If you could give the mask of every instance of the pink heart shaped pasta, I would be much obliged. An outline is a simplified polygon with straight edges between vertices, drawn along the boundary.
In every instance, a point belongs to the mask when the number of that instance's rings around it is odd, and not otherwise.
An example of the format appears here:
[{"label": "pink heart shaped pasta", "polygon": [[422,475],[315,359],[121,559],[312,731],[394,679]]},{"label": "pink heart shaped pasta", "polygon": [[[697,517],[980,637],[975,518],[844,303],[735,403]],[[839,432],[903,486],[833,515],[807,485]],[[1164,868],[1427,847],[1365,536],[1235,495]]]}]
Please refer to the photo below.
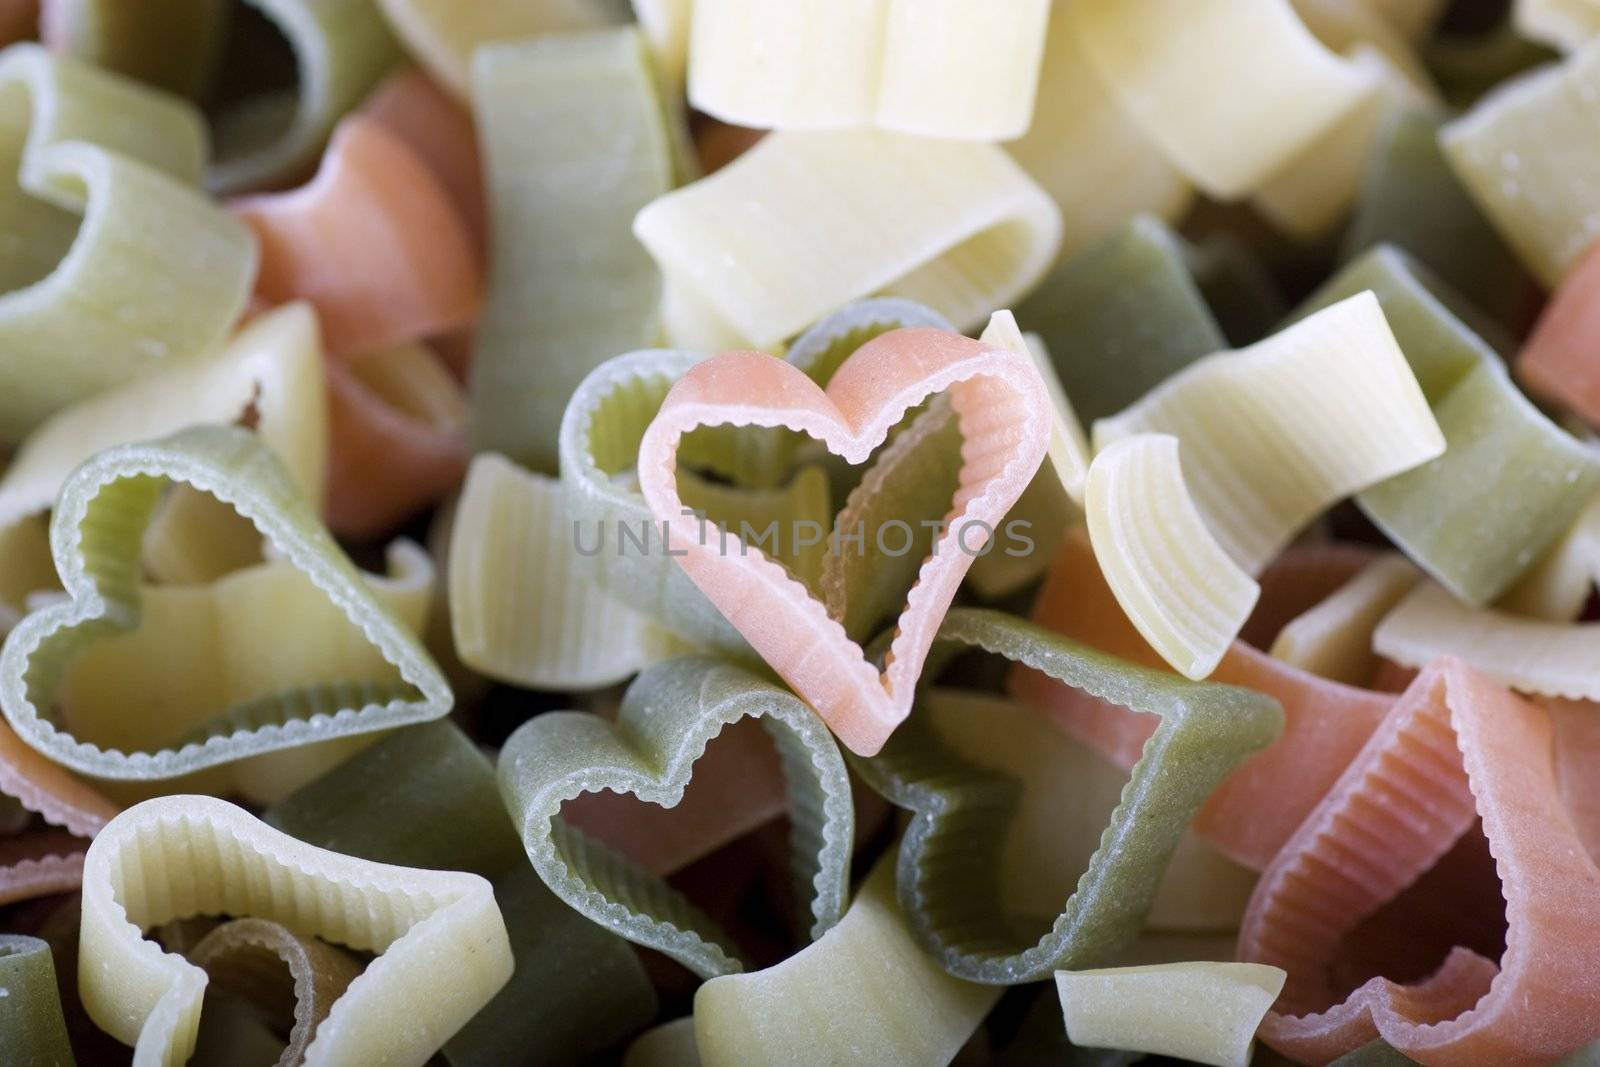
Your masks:
[{"label": "pink heart shaped pasta", "polygon": [[[825,391],[795,366],[760,352],[728,352],[695,365],[673,386],[640,443],[639,484],[655,518],[667,527],[669,549],[688,576],[777,673],[816,710],[847,748],[865,757],[875,754],[906,714],[932,640],[971,562],[1001,523],[1044,459],[1050,434],[1051,407],[1043,381],[1027,357],[938,329],[900,329],[866,343],[841,365]],[[723,547],[716,538],[702,543],[698,523],[691,524],[677,489],[677,453],[682,437],[700,426],[735,425],[782,427],[805,433],[851,463],[865,463],[909,409],[940,392],[947,392],[962,433],[962,468],[945,526],[906,601],[882,674],[802,584],[757,548]]]}]

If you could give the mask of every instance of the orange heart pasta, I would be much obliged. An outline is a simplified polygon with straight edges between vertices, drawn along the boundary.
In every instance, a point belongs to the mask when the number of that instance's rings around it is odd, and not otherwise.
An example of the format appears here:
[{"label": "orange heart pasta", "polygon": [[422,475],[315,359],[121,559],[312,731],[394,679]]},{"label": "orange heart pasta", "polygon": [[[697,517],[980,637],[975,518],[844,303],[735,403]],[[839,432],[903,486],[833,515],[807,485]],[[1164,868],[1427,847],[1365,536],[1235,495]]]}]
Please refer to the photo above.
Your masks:
[{"label": "orange heart pasta", "polygon": [[[975,553],[995,530],[1044,459],[1051,419],[1044,385],[1030,360],[944,331],[905,328],[885,334],[859,349],[834,374],[825,393],[800,370],[757,353],[729,353],[690,370],[671,390],[640,445],[640,485],[655,517],[678,528],[684,570],[785,680],[810,702],[852,752],[873,755],[909,708],[909,699],[941,618]],[[910,406],[947,389],[965,438],[960,481],[939,539],[920,572],[881,675],[805,588],[765,556],[703,544],[685,521],[675,462],[682,437],[703,425],[778,426],[806,432],[852,463],[863,462]],[[813,643],[798,648],[791,639],[794,627],[809,634]]]},{"label": "orange heart pasta", "polygon": [[[1378,1036],[1421,1063],[1498,1064],[1542,1061],[1600,1037],[1600,990],[1591,979],[1600,960],[1600,934],[1588,918],[1600,904],[1600,870],[1581,843],[1560,795],[1551,760],[1551,716],[1458,662],[1441,658],[1421,673],[1368,744],[1264,872],[1240,932],[1240,957],[1284,967],[1289,977],[1278,1004],[1262,1028],[1266,1041],[1297,1059],[1322,1061],[1349,1052]],[[1505,900],[1505,946],[1498,965],[1473,948],[1457,944],[1433,973],[1420,981],[1394,981],[1379,973],[1345,995],[1328,983],[1343,937],[1440,859],[1476,821],[1481,818]]]}]

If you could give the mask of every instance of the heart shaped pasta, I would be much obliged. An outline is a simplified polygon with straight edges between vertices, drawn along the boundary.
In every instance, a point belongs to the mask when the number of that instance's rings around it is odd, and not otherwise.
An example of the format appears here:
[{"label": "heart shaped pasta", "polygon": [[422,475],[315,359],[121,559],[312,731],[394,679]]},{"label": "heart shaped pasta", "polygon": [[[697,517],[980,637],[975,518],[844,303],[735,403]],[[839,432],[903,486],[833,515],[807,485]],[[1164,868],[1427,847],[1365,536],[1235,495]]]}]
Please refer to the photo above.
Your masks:
[{"label": "heart shaped pasta", "polygon": [[[898,898],[915,941],[949,973],[971,983],[1008,984],[1041,980],[1062,969],[1078,969],[1108,958],[1136,939],[1184,831],[1220,781],[1280,735],[1284,715],[1275,700],[1242,687],[1196,682],[1119,659],[998,611],[957,607],[946,616],[932,653],[935,667],[957,653],[981,650],[1039,671],[1065,686],[1101,697],[1157,722],[1085,867],[1046,932],[1038,933],[1009,912],[1001,886],[1004,849],[1022,826],[1022,795],[1031,785],[1013,768],[974,760],[943,734],[933,704],[938,691],[926,688],[916,713],[874,759],[855,762],[857,771],[883,798],[913,814],[898,851]],[[1038,850],[1068,852],[1066,822],[1094,818],[1081,801],[1056,805],[1049,842]],[[1051,769],[1057,777],[1086,778],[1058,760]],[[1022,731],[997,715],[990,719],[990,730]],[[1048,742],[1035,736],[1028,752],[1048,751]]]},{"label": "heart shaped pasta", "polygon": [[582,711],[540,714],[516,730],[502,748],[497,771],[502,794],[536,873],[557,896],[583,915],[631,941],[664,952],[703,978],[742,971],[747,966],[731,936],[679,891],[565,820],[562,804],[579,796],[609,791],[668,809],[678,806],[709,743],[728,726],[747,718],[757,720],[770,736],[782,766],[792,820],[791,839],[796,886],[811,915],[810,937],[819,938],[840,919],[847,898],[854,819],[848,773],[838,749],[817,719],[795,696],[735,665],[707,657],[683,657],[650,667],[628,689],[615,724]]},{"label": "heart shaped pasta", "polygon": [[140,803],[114,818],[94,840],[85,861],[79,960],[80,995],[91,1020],[126,1044],[134,1045],[137,1064],[183,1064],[194,1050],[208,978],[204,969],[146,939],[141,932],[180,917],[221,914],[270,920],[301,934],[377,955],[335,1000],[305,1051],[304,1064],[422,1063],[482,1008],[509,979],[514,970],[507,932],[489,881],[472,873],[406,868],[359,859],[305,844],[264,824],[236,805],[206,796],[172,795]]},{"label": "heart shaped pasta", "polygon": [[[277,750],[441,718],[454,700],[447,683],[420,643],[379,600],[321,524],[274,453],[254,434],[232,427],[197,425],[161,440],[106,449],[84,464],[66,481],[52,517],[51,548],[68,600],[46,605],[19,622],[0,651],[0,707],[21,740],[59,765],[99,778],[144,780],[169,778]],[[124,751],[74,738],[59,715],[75,662],[142,628],[146,606],[139,565],[141,536],[167,482],[186,484],[215,497],[250,521],[308,583],[294,591],[293,625],[279,625],[266,641],[248,614],[192,621],[181,633],[190,675],[128,707],[129,716],[165,720],[159,751]],[[324,655],[305,657],[302,675],[285,679],[283,665],[299,656],[308,640]],[[284,611],[288,594],[264,598],[265,610]]]},{"label": "heart shaped pasta", "polygon": [[[1046,387],[1028,358],[938,329],[902,329],[885,334],[863,346],[842,364],[825,391],[793,365],[755,352],[729,352],[694,366],[674,385],[641,442],[638,468],[641,489],[656,519],[666,524],[669,548],[686,574],[772,668],[819,713],[844,744],[858,755],[873,756],[909,711],[915,685],[937,629],[972,561],[1018,498],[1045,457],[1052,417]],[[805,587],[758,549],[736,543],[732,550],[691,533],[677,485],[677,454],[684,436],[701,426],[738,425],[781,427],[808,434],[850,463],[864,463],[911,407],[947,391],[963,437],[961,472],[943,531],[918,572],[881,672]]]}]

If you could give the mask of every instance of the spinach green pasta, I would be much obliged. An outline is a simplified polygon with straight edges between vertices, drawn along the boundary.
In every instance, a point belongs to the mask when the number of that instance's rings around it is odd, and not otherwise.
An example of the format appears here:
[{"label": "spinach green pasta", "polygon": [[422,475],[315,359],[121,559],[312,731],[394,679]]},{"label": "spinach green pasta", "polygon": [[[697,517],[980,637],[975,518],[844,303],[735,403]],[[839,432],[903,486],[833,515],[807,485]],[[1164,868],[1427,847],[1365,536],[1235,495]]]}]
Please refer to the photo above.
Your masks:
[{"label": "spinach green pasta", "polygon": [[[901,846],[897,875],[899,899],[916,941],[955,977],[995,985],[1041,980],[1057,970],[1091,965],[1133,940],[1153,900],[1162,871],[1191,819],[1214,788],[1242,761],[1274,739],[1282,727],[1282,710],[1268,697],[1243,688],[1188,681],[1130,664],[1004,614],[980,609],[956,609],[945,618],[935,656],[971,648],[995,653],[1107,700],[1162,717],[1083,876],[1047,932],[1030,943],[1013,932],[998,901],[997,862],[1006,827],[1018,804],[1017,780],[975,766],[945,745],[923,715],[915,710],[877,756],[854,764],[872,788],[913,815]],[[935,661],[926,676],[938,676]]]},{"label": "spinach green pasta", "polygon": [[15,176],[0,182],[0,218],[15,251],[0,260],[0,359],[10,383],[0,395],[0,440],[14,442],[63,407],[79,399],[197,355],[219,342],[244,306],[257,259],[256,244],[246,229],[192,187],[204,163],[204,135],[198,113],[183,102],[69,59],[51,57],[36,45],[18,44],[0,53],[0,168]]},{"label": "spinach green pasta", "polygon": [[503,747],[498,770],[500,786],[534,868],[552,891],[578,911],[623,936],[671,956],[703,978],[745,970],[739,950],[713,920],[678,891],[561,819],[561,804],[581,794],[606,789],[634,794],[644,801],[670,807],[681,801],[696,760],[721,729],[748,716],[759,719],[778,749],[790,797],[793,874],[809,916],[810,937],[820,937],[839,920],[845,906],[853,815],[846,767],[831,736],[809,708],[790,693],[741,668],[705,657],[684,657],[647,669],[630,687],[615,725],[587,713],[553,713],[538,717],[515,732]]},{"label": "spinach green pasta", "polygon": [[[487,304],[478,332],[470,394],[476,447],[500,452],[540,472],[557,472],[557,429],[570,394],[591,370],[611,357],[658,341],[661,276],[629,228],[633,214],[672,186],[672,165],[663,109],[639,31],[625,28],[484,47],[474,58],[473,86],[486,162],[490,218],[497,231]],[[621,166],[613,152],[617,144],[627,146]]]},{"label": "spinach green pasta", "polygon": [[1041,335],[1076,412],[1086,424],[1122,410],[1164,379],[1201,357],[1229,347],[1225,337],[1188,268],[1183,240],[1155,218],[1139,215],[1117,233],[1057,266],[1017,308],[1019,323]]},{"label": "spinach green pasta", "polygon": [[1479,606],[1499,596],[1568,528],[1600,485],[1600,455],[1551,422],[1516,388],[1499,357],[1456,313],[1462,302],[1424,268],[1396,249],[1381,245],[1346,267],[1309,300],[1302,314],[1367,290],[1376,294],[1386,318],[1431,407],[1447,445],[1443,455],[1362,491],[1355,498],[1365,512],[1399,547],[1461,599]]},{"label": "spinach green pasta", "polygon": [[317,156],[340,118],[354,107],[400,59],[400,51],[374,0],[245,0],[269,19],[288,44],[296,65],[296,85],[292,90],[253,95],[220,110],[213,118],[216,158],[207,173],[207,186],[217,193],[231,193],[289,180]]},{"label": "spinach green pasta", "polygon": [[9,1063],[39,1065],[43,1067],[69,1067],[74,1062],[57,987],[56,974],[49,943],[35,937],[8,934],[0,936],[0,988],[6,991],[0,1001],[0,1054]]}]

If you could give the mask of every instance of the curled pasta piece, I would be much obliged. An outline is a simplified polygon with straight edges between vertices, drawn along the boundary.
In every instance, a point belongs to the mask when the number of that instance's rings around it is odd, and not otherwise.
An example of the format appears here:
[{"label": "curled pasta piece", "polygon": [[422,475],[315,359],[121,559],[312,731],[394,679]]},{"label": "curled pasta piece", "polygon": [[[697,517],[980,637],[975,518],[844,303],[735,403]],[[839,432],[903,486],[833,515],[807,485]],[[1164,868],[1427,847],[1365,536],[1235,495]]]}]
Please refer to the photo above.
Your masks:
[{"label": "curled pasta piece", "polygon": [[[0,701],[8,721],[29,744],[67,768],[104,778],[145,780],[167,778],[282,749],[438,718],[448,712],[453,699],[441,674],[416,639],[370,591],[303,499],[279,459],[252,434],[232,427],[200,426],[148,444],[125,445],[99,453],[66,481],[52,517],[51,548],[68,597],[34,611],[13,629],[0,653]],[[323,629],[303,633],[315,647],[276,641],[269,649],[245,635],[258,632],[259,619],[249,611],[230,628],[193,611],[176,615],[197,671],[157,678],[168,711],[188,712],[190,732],[165,740],[182,747],[130,752],[78,740],[62,729],[62,701],[71,701],[78,660],[139,647],[147,598],[139,586],[138,538],[168,479],[214,495],[250,521],[307,583],[299,597],[324,619]],[[361,661],[362,673],[306,677],[285,686],[283,667],[308,654],[335,667]],[[86,684],[105,681],[96,670]],[[141,726],[123,716],[123,729]]]},{"label": "curled pasta piece", "polygon": [[460,3],[455,0],[377,0],[394,31],[437,80],[462,100],[468,98],[472,55],[481,46],[551,34],[562,34],[607,28],[619,22],[616,5],[599,0],[538,0],[518,4]]},{"label": "curled pasta piece", "polygon": [[1056,972],[1055,980],[1069,1038],[1075,1045],[1124,1049],[1166,1055],[1219,1067],[1246,1067],[1250,1063],[1256,1029],[1283,987],[1285,974],[1280,968],[1251,963],[1186,962],[1143,966]]},{"label": "curled pasta piece", "polygon": [[269,1012],[273,1023],[289,1036],[275,1067],[294,1067],[304,1061],[306,1050],[317,1030],[362,968],[352,956],[316,939],[299,936],[283,924],[256,918],[243,918],[220,924],[185,953],[188,961],[206,971],[208,987],[226,991]]},{"label": "curled pasta piece", "polygon": [[198,98],[216,73],[222,52],[227,6],[220,0],[167,0],[130,6],[113,0],[37,0],[39,39],[53,52],[69,55],[100,67],[191,99]]},{"label": "curled pasta piece", "polygon": [[[1597,1038],[1597,992],[1588,977],[1600,962],[1600,937],[1583,917],[1600,905],[1600,874],[1579,840],[1558,793],[1551,756],[1550,716],[1455,660],[1442,659],[1424,669],[1368,744],[1263,874],[1240,934],[1240,958],[1277,965],[1289,972],[1284,994],[1261,1028],[1264,1041],[1300,1060],[1328,1060],[1381,1037],[1400,1052],[1424,1063],[1488,1064],[1548,1061]],[[1440,860],[1480,817],[1506,905],[1505,947],[1498,964],[1459,942],[1435,973],[1417,983],[1400,983],[1378,974],[1347,994],[1330,983],[1342,946],[1360,924]]]},{"label": "curled pasta piece", "polygon": [[[583,381],[569,402],[561,430],[560,459],[571,543],[578,548],[576,564],[587,570],[604,593],[631,606],[689,642],[748,660],[755,655],[739,632],[705,596],[675,562],[690,534],[681,529],[671,534],[654,520],[634,473],[641,440],[674,383],[702,358],[690,352],[647,350],[616,357],[601,365]],[[781,535],[775,551],[793,573],[803,573],[802,558],[817,560],[833,509],[825,479],[803,475],[775,492],[724,487],[685,472],[678,481],[686,502],[738,535],[741,517],[752,525],[752,535],[776,521]],[[742,472],[755,450],[737,436],[714,436],[703,444],[698,433],[685,441],[684,457],[727,477]],[[834,354],[821,345],[796,365],[817,374]],[[840,360],[854,350],[854,334],[847,331]],[[761,454],[756,463],[764,469],[772,457]]]},{"label": "curled pasta piece", "polygon": [[[194,914],[224,914],[277,921],[297,932],[379,954],[333,1005],[306,1050],[306,1065],[335,1064],[371,1059],[420,1065],[502,988],[513,972],[506,930],[489,883],[477,875],[386,866],[315,848],[268,827],[238,807],[209,797],[176,795],[143,802],[118,816],[97,835],[85,862],[78,989],[92,1019],[148,1062],[182,1063],[193,1049],[207,979],[204,971],[142,938],[141,929]],[[166,872],[160,879],[144,876],[153,869]]]},{"label": "curled pasta piece", "polygon": [[662,269],[664,289],[662,312],[672,343],[691,348],[770,347],[795,335],[812,321],[858,297],[883,292],[918,300],[962,328],[974,326],[1030,289],[1050,265],[1060,244],[1061,216],[1051,200],[999,147],[870,131],[786,132],[773,133],[723,170],[648,204],[635,218],[634,231]]},{"label": "curled pasta piece", "polygon": [[1159,0],[1090,0],[1072,5],[1072,17],[1086,52],[1127,109],[1193,182],[1218,199],[1235,199],[1251,191],[1360,104],[1372,84],[1373,76],[1326,49],[1301,22],[1288,0],[1236,0],[1208,5],[1177,21]]},{"label": "curled pasta piece", "polygon": [[1554,287],[1600,232],[1600,211],[1584,183],[1572,183],[1569,175],[1586,165],[1587,131],[1591,129],[1600,103],[1600,50],[1585,49],[1558,65],[1543,67],[1503,84],[1440,131],[1440,143],[1460,179],[1496,228],[1546,288]]},{"label": "curled pasta piece", "polygon": [[1378,248],[1350,265],[1310,299],[1308,307],[1321,307],[1366,291],[1375,294],[1448,445],[1442,455],[1359,493],[1357,503],[1400,548],[1463,599],[1480,604],[1499,596],[1574,520],[1583,503],[1600,487],[1600,451],[1573,438],[1530,404],[1511,381],[1499,356],[1456,315],[1461,302],[1424,269],[1393,249]]},{"label": "curled pasta piece", "polygon": [[316,308],[329,356],[346,357],[457,329],[475,318],[483,294],[478,251],[447,190],[428,165],[375,120],[359,114],[346,119],[334,133],[316,178],[301,189],[234,199],[230,209],[255,233],[263,249],[255,293],[270,304],[304,299]]},{"label": "curled pasta piece", "polygon": [[[483,452],[474,459],[456,509],[448,568],[450,609],[455,648],[464,663],[488,676],[533,688],[560,690],[594,689],[618,683],[647,666],[673,654],[676,642],[657,624],[599,588],[579,557],[579,540],[591,536],[568,514],[558,481],[522,469],[499,455]],[[602,530],[598,551],[609,551]]]},{"label": "curled pasta piece", "polygon": [[1415,586],[1422,576],[1403,556],[1388,553],[1369,564],[1325,600],[1285,624],[1272,643],[1270,655],[1299,669],[1353,686],[1365,685],[1376,673],[1377,661],[1371,647],[1373,631],[1384,616]]},{"label": "curled pasta piece", "polygon": [[0,1052],[8,1062],[19,1064],[66,1065],[74,1062],[64,1017],[50,944],[38,938],[13,934],[0,935],[0,985],[7,993],[0,1001]]},{"label": "curled pasta piece", "polygon": [[214,116],[216,157],[207,175],[207,184],[215,193],[230,194],[277,184],[293,178],[315,158],[341,117],[352,109],[400,58],[400,51],[374,0],[246,0],[273,23],[292,51],[299,77],[293,91],[248,97]]},{"label": "curled pasta piece", "polygon": [[370,539],[390,531],[443,496],[462,480],[466,467],[466,398],[450,370],[426,346],[408,343],[328,366],[330,451],[328,489],[324,511],[330,530],[341,536]]},{"label": "curled pasta piece", "polygon": [[[205,165],[206,141],[200,116],[187,104],[130,80],[67,57],[53,56],[34,43],[24,43],[4,49],[0,65],[9,98],[7,164],[17,170],[24,189],[46,203],[12,205],[9,210],[39,213],[48,205],[61,209],[83,208],[83,189],[51,179],[50,169],[28,157],[67,142],[84,141],[120,158],[136,161],[189,187],[197,182]],[[71,224],[58,217],[36,214],[29,228],[39,240],[60,236],[71,242]],[[25,255],[7,269],[43,273],[49,263],[31,263]],[[43,247],[35,253],[50,257],[66,250]],[[68,226],[61,235],[52,231]]]},{"label": "curled pasta piece", "polygon": [[1088,530],[1100,568],[1127,617],[1162,658],[1187,677],[1200,680],[1210,674],[1251,613],[1260,591],[1258,584],[1232,561],[1208,530],[1185,484],[1177,439],[1166,434],[1137,434],[1114,442],[1097,455],[1089,472],[1085,505]]},{"label": "curled pasta piece", "polygon": [[1174,223],[1194,201],[1194,189],[1124,108],[1084,53],[1067,4],[1052,4],[1032,124],[1020,138],[1005,145],[1008,152],[1048,192],[1063,214],[1062,255],[1072,256],[1110,235],[1134,216],[1143,213]]},{"label": "curled pasta piece", "polygon": [[[878,862],[839,923],[812,945],[775,966],[749,974],[715,976],[698,989],[694,1003],[695,1042],[702,1067],[790,1067],[829,1062],[866,1062],[949,1063],[997,1001],[1001,988],[969,984],[947,975],[915,942],[895,898],[895,858],[892,853]],[[817,1027],[817,1019],[831,1020],[829,1026]]]},{"label": "curled pasta piece", "polygon": [[[248,422],[285,463],[295,481],[311,499],[321,498],[327,448],[321,353],[314,316],[303,306],[284,308],[255,320],[213,357],[188,362],[66,408],[30,435],[0,482],[0,616],[6,630],[22,617],[25,597],[35,591],[58,588],[44,516],[70,472],[101,448],[169,433],[195,422]],[[260,537],[254,527],[212,497],[175,488],[159,503],[144,537],[144,568],[159,581],[186,584],[204,583],[260,560]]]},{"label": "curled pasta piece", "polygon": [[1517,31],[1524,36],[1567,52],[1578,50],[1600,33],[1600,5],[1593,0],[1514,0],[1512,7],[1512,22]]},{"label": "curled pasta piece", "polygon": [[656,1014],[656,997],[636,955],[624,940],[573,911],[548,891],[528,866],[518,836],[497,790],[494,768],[473,741],[447,720],[393,733],[269,809],[263,818],[271,825],[313,845],[384,864],[473,872],[490,879],[507,928],[516,966],[510,983],[443,1046],[443,1056],[454,1067],[494,1067],[533,1052],[545,1062],[575,1063],[612,1046],[643,1026]]},{"label": "curled pasta piece", "polygon": [[199,354],[222,339],[244,305],[257,254],[249,233],[185,183],[195,178],[203,158],[203,133],[196,114],[180,102],[71,60],[51,57],[36,45],[18,44],[0,53],[0,93],[6,117],[2,169],[15,176],[0,181],[0,218],[17,245],[0,272],[0,340],[10,386],[0,396],[0,439],[14,441],[74,401]]},{"label": "curled pasta piece", "polygon": [[[474,62],[474,102],[484,148],[491,219],[496,229],[487,301],[478,330],[471,396],[475,449],[497,451],[542,473],[557,473],[557,434],[569,396],[590,371],[612,356],[656,343],[660,329],[661,275],[629,230],[632,216],[672,187],[672,165],[662,106],[639,30],[630,27],[601,33],[556,37],[484,48]],[[573,270],[573,250],[582,248],[583,270]]]},{"label": "curled pasta piece", "polygon": [[465,107],[444,93],[425,73],[410,66],[394,73],[384,80],[363,103],[360,111],[407,144],[431,169],[449,193],[455,207],[472,234],[481,255],[487,248],[487,227],[481,157],[472,115]]},{"label": "curled pasta piece", "polygon": [[[993,7],[974,7],[959,0],[835,0],[802,8],[777,0],[699,0],[693,5],[688,91],[696,108],[731,123],[762,128],[839,130],[868,126],[919,136],[993,141],[1016,137],[1029,127],[1050,4],[1047,0],[1024,0]],[[973,63],[973,55],[1006,56],[1004,65]]]},{"label": "curled pasta piece", "polygon": [[[877,337],[848,358],[823,390],[792,365],[754,352],[730,352],[692,367],[672,388],[639,444],[639,480],[651,512],[683,545],[675,561],[769,665],[815,708],[848,748],[860,755],[873,755],[909,710],[914,687],[939,621],[977,552],[982,550],[1045,459],[1051,423],[1047,391],[1029,358],[933,329],[902,329]],[[680,441],[699,425],[784,427],[804,432],[852,464],[865,461],[912,404],[947,391],[964,441],[958,486],[941,530],[900,615],[886,667],[881,672],[866,661],[861,648],[792,575],[762,552],[730,551],[724,538],[714,546],[688,532],[677,467]]]},{"label": "curled pasta piece", "polygon": [[1188,367],[1121,414],[1094,423],[1096,450],[1138,432],[1170,433],[1180,438],[1186,455],[1185,474],[1200,513],[1224,550],[1247,572],[1257,573],[1309,519],[1342,498],[1436,457],[1445,449],[1444,438],[1373,294],[1361,293],[1332,305],[1248,349],[1214,355]]},{"label": "curled pasta piece", "polygon": [[662,951],[704,978],[744,970],[740,952],[718,925],[677,891],[562,819],[562,803],[581,794],[607,789],[666,807],[677,806],[707,744],[725,727],[746,717],[760,720],[778,749],[789,794],[795,883],[809,915],[809,936],[815,940],[836,923],[844,911],[854,816],[847,772],[833,741],[811,710],[791,694],[742,669],[708,658],[688,657],[651,667],[630,686],[615,724],[579,712],[544,714],[518,728],[503,747],[498,770],[501,789],[535,870],[554,893],[579,912],[635,942]]},{"label": "curled pasta piece", "polygon": [[1440,655],[1453,655],[1473,664],[1482,673],[1520,692],[1573,699],[1600,700],[1600,671],[1596,671],[1596,651],[1600,646],[1600,626],[1521,617],[1497,610],[1476,608],[1460,602],[1436,583],[1425,583],[1414,590],[1385,617],[1373,635],[1374,650],[1405,667],[1419,668]]},{"label": "curled pasta piece", "polygon": [[[1277,660],[1238,640],[1220,660],[1209,681],[1253,689],[1280,702],[1284,715],[1283,734],[1224,780],[1200,808],[1194,824],[1196,834],[1230,859],[1254,870],[1262,869],[1365,743],[1393,703],[1393,696],[1324,680]],[[1161,660],[1126,619],[1095,563],[1087,538],[1077,534],[1066,539],[1035,604],[1034,621],[1066,637],[1144,666],[1159,667]],[[1018,698],[1125,769],[1135,766],[1156,725],[1149,717],[1096,698],[1032,671],[1017,671],[1010,684]],[[1292,555],[1263,575],[1259,613],[1292,618],[1347,578],[1365,557],[1332,560],[1327,576],[1296,566],[1303,557]]]},{"label": "curled pasta piece", "polygon": [[1086,864],[1043,936],[1021,934],[1000,904],[1003,846],[1019,808],[1021,786],[1011,774],[995,771],[951,748],[925,716],[912,716],[873,759],[857,765],[870,786],[914,815],[900,847],[898,866],[899,899],[916,940],[950,973],[966,980],[1000,985],[1034,981],[1059,969],[1099,959],[1133,941],[1158,889],[1163,871],[1195,812],[1219,782],[1252,753],[1270,742],[1282,725],[1281,713],[1271,699],[1242,689],[1186,681],[1115,659],[998,612],[962,608],[949,614],[939,634],[938,655],[957,648],[985,650],[1036,669],[1060,683],[1158,717],[1159,724],[1133,766],[1131,779]]}]

